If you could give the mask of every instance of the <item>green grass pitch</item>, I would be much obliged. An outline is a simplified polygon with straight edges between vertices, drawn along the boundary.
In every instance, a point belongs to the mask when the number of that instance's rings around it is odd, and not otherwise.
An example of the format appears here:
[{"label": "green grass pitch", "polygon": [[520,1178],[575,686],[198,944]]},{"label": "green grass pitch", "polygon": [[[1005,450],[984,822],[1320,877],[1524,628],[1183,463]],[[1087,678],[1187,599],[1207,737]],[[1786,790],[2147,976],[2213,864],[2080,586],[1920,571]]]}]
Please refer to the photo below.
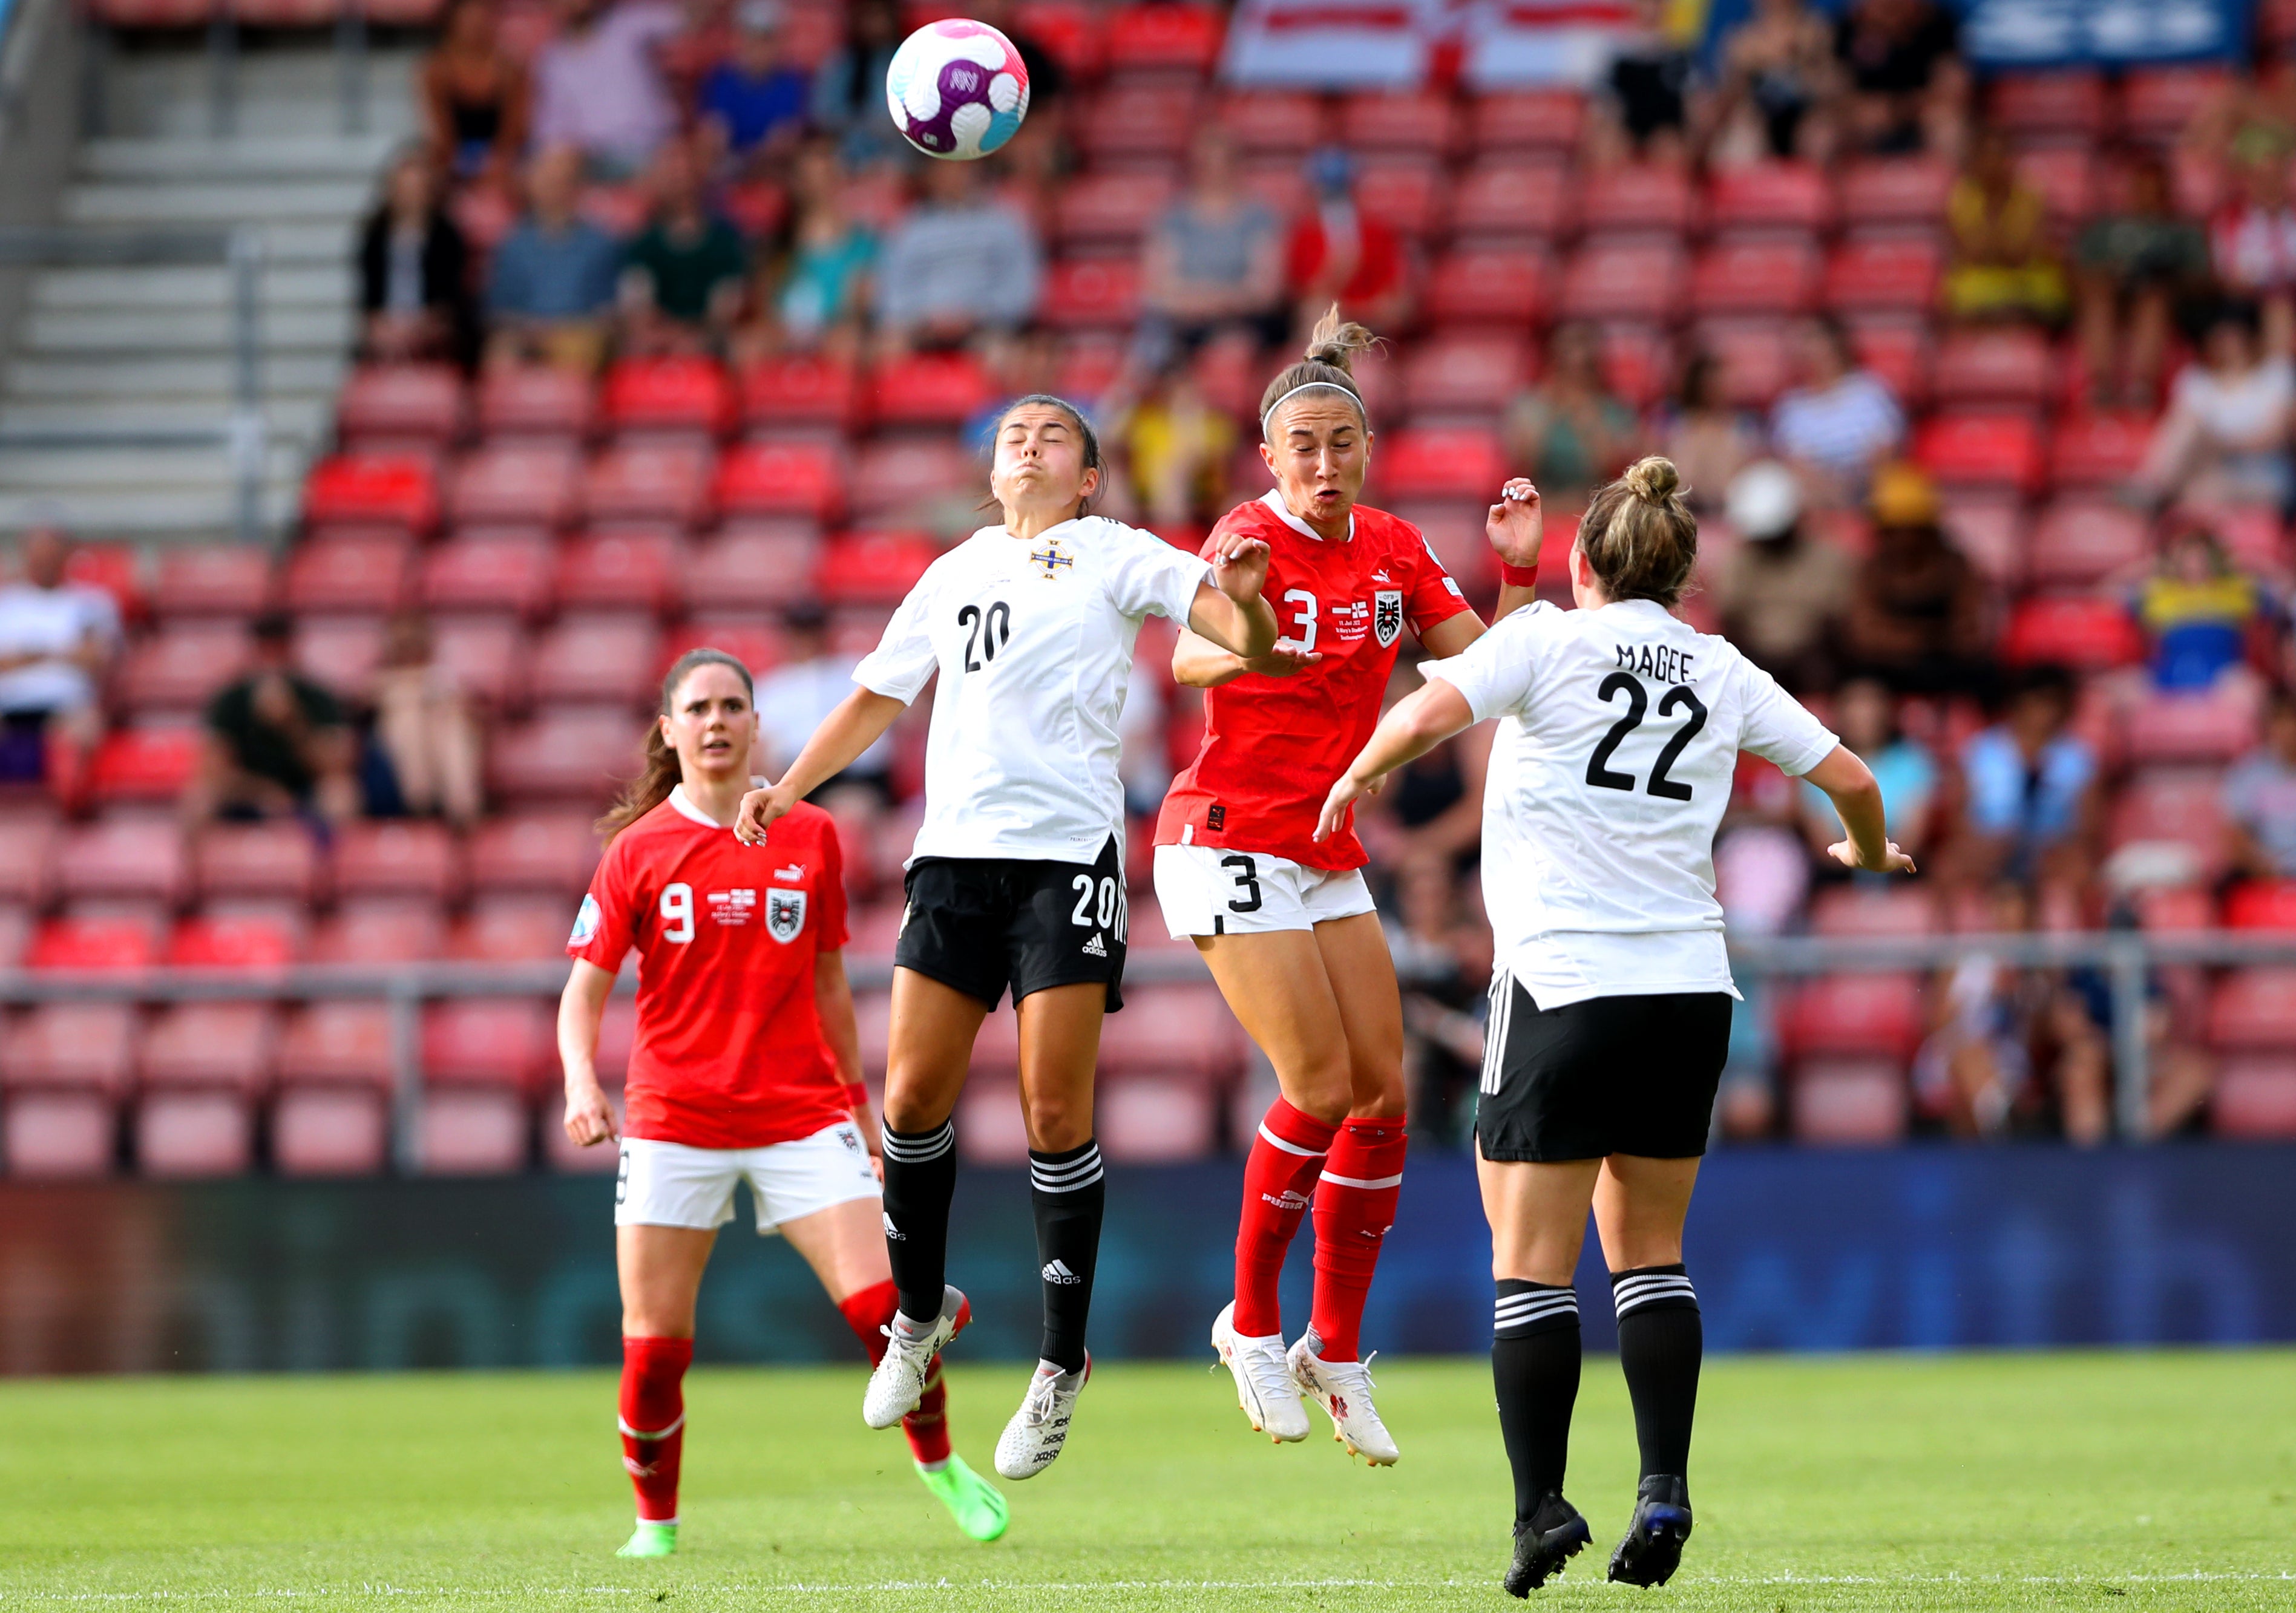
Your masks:
[{"label": "green grass pitch", "polygon": [[[1354,1466],[1325,1438],[1275,1449],[1244,1428],[1225,1378],[1182,1365],[1110,1365],[1086,1391],[1068,1453],[1042,1478],[1008,1486],[1014,1522],[1004,1541],[984,1548],[962,1540],[908,1472],[901,1438],[860,1424],[861,1370],[701,1370],[691,1379],[682,1555],[660,1565],[616,1561],[631,1512],[613,1435],[613,1380],[603,1373],[15,1382],[0,1388],[0,1604],[550,1609],[1354,1609],[1497,1608],[1509,1506],[1485,1363],[1423,1360],[1379,1363],[1382,1405],[1405,1452],[1391,1471]],[[1606,1585],[1602,1568],[1628,1512],[1635,1474],[1631,1421],[1614,1361],[1591,1356],[1579,1406],[1570,1492],[1595,1525],[1595,1544],[1538,1598],[1552,1604],[1783,1610],[1955,1608],[2296,1609],[2296,1355],[2169,1354],[1729,1360],[1708,1365],[1693,1479],[1698,1524],[1682,1573],[1661,1592]],[[961,1449],[980,1469],[1024,1382],[1021,1366],[955,1368],[951,1405]]]}]

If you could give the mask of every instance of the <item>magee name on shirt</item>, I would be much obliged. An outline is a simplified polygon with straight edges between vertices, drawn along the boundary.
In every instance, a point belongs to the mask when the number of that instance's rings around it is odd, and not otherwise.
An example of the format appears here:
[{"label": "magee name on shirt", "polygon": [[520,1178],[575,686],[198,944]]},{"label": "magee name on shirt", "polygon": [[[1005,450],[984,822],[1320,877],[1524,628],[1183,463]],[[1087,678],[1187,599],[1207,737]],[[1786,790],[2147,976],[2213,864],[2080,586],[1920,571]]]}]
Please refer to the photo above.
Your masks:
[{"label": "magee name on shirt", "polygon": [[1619,643],[1615,645],[1618,667],[1666,684],[1682,684],[1692,680],[1694,657],[1669,645],[1646,643],[1637,644]]}]

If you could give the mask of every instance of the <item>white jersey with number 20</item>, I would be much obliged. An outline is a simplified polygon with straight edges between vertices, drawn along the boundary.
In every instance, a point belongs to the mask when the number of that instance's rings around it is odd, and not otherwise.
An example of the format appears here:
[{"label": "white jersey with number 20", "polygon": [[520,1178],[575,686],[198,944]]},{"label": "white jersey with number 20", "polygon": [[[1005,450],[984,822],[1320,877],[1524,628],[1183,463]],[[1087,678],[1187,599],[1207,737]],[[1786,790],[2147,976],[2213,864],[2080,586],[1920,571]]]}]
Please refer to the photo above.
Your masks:
[{"label": "white jersey with number 20", "polygon": [[1652,601],[1631,601],[1568,612],[1543,602],[1509,615],[1458,656],[1424,664],[1423,674],[1456,687],[1479,719],[1498,718],[1483,811],[1482,879],[1499,962],[1545,1010],[1597,996],[1732,991],[1712,861],[1712,843],[1731,796],[1738,751],[1747,749],[1799,777],[1836,746],[1836,737],[1725,639],[1699,633]]}]

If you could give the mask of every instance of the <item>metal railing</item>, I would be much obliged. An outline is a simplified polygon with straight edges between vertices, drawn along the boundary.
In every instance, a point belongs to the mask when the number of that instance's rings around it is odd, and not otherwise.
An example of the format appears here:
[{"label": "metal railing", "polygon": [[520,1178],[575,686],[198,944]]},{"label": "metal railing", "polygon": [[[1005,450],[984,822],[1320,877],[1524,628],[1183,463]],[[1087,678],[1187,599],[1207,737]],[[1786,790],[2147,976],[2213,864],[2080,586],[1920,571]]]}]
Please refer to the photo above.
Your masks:
[{"label": "metal railing", "polygon": [[259,232],[247,227],[132,231],[0,227],[0,267],[222,266],[226,271],[231,332],[231,404],[226,414],[209,425],[139,427],[65,426],[0,428],[0,448],[30,450],[217,448],[226,455],[233,474],[234,535],[242,542],[256,543],[264,537],[264,492],[267,475],[268,434],[263,406],[261,311],[264,244]]}]

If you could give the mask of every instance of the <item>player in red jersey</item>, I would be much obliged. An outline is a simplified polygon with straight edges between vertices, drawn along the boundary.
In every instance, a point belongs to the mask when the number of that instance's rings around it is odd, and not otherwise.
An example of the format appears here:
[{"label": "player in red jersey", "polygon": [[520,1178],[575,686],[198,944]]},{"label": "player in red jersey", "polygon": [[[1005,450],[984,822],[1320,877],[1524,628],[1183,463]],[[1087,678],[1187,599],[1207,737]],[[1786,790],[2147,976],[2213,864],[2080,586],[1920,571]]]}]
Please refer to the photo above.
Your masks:
[{"label": "player in red jersey", "polygon": [[[875,1363],[898,1304],[881,1231],[878,1134],[862,1078],[852,999],[842,961],[848,924],[838,838],[827,813],[802,804],[775,823],[760,851],[737,842],[731,826],[746,790],[758,726],[749,672],[726,652],[697,649],[669,669],[644,772],[602,824],[611,837],[567,946],[574,962],[558,1016],[570,1137],[583,1147],[620,1139],[615,1220],[625,1340],[619,1412],[625,1464],[636,1489],[638,1526],[619,1555],[652,1558],[674,1552],[684,1412],[682,1378],[692,1358],[696,1297],[718,1226],[733,1218],[735,1183],[749,1183],[760,1235],[781,1234],[810,1265]],[[995,1540],[1007,1522],[1004,1498],[951,1453],[937,1362],[924,1395],[903,1425],[920,1475],[973,1539]],[[637,1025],[619,1128],[594,1066],[602,1013],[624,957],[638,952]]]},{"label": "player in red jersey", "polygon": [[[1185,634],[1173,659],[1177,679],[1208,690],[1202,748],[1169,790],[1158,824],[1154,876],[1170,933],[1193,938],[1236,1017],[1271,1061],[1282,1093],[1264,1118],[1248,1159],[1233,1302],[1215,1321],[1211,1338],[1252,1426],[1278,1441],[1300,1440],[1309,1429],[1303,1391],[1324,1406],[1345,1448],[1377,1465],[1395,1462],[1398,1447],[1376,1412],[1359,1350],[1360,1322],[1382,1241],[1393,1218],[1406,1154],[1402,1017],[1395,972],[1361,868],[1366,857],[1351,825],[1323,843],[1314,838],[1324,796],[1374,730],[1406,626],[1437,657],[1458,654],[1485,626],[1412,524],[1358,504],[1374,438],[1349,362],[1373,338],[1333,310],[1316,327],[1305,357],[1275,378],[1262,398],[1263,454],[1278,487],[1224,517],[1213,536],[1256,536],[1272,550],[1264,596],[1275,604],[1286,636],[1270,654],[1249,661]],[[1504,563],[1500,614],[1529,602],[1542,528],[1537,490],[1520,479],[1507,484],[1487,527]],[[1312,1201],[1316,1267],[1311,1324],[1287,1352],[1276,1287],[1287,1249]]]}]

